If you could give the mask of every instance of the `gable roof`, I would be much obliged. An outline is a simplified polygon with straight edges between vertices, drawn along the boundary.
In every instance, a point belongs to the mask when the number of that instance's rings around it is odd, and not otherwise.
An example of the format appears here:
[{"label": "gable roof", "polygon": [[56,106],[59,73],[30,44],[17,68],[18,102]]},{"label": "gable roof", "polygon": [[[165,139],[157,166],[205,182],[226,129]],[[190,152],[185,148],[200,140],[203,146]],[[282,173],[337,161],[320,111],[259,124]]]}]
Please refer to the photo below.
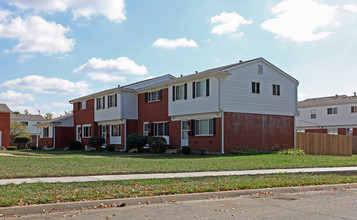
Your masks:
[{"label": "gable roof", "polygon": [[35,121],[45,121],[45,118],[41,115],[37,115],[27,114],[29,115],[23,114],[13,114],[12,112],[11,116],[11,120],[18,120]]},{"label": "gable roof", "polygon": [[356,96],[336,95],[335,96],[323,97],[317,98],[313,98],[307,99],[303,101],[298,102],[298,108],[314,107],[327,106],[341,105],[350,104],[357,104],[357,96]]},{"label": "gable roof", "polygon": [[6,104],[0,104],[0,112],[5,113],[10,113],[11,111]]},{"label": "gable roof", "polygon": [[47,120],[41,123],[39,123],[33,126],[40,127],[46,125],[56,124],[61,123],[61,122],[71,118],[73,118],[73,114],[69,114],[62,116],[49,120]]}]

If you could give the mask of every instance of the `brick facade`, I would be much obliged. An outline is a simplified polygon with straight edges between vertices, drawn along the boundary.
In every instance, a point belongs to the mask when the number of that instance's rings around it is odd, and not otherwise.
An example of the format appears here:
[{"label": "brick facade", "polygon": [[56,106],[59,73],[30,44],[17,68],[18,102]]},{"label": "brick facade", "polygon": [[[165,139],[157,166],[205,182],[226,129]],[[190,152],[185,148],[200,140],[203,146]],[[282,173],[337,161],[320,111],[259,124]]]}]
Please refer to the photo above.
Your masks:
[{"label": "brick facade", "polygon": [[0,130],[2,133],[1,139],[2,141],[2,145],[1,147],[0,145],[0,149],[2,146],[7,147],[10,146],[10,112],[0,112]]},{"label": "brick facade", "polygon": [[225,138],[224,136],[225,151],[245,148],[245,147],[261,149],[268,149],[276,146],[288,148],[294,146],[294,116],[265,115],[259,114],[233,113],[228,113],[224,113],[224,124]]},{"label": "brick facade", "polygon": [[56,141],[56,148],[64,148],[68,146],[69,146],[69,142],[75,140],[74,135],[74,128],[72,127],[55,127]]}]

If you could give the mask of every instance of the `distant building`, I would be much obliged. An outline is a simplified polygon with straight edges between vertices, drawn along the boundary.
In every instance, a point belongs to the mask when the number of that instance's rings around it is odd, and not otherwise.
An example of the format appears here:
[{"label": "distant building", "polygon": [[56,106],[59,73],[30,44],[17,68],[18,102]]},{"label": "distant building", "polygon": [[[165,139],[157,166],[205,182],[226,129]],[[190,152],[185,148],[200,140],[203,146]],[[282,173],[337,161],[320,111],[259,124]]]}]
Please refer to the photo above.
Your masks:
[{"label": "distant building", "polygon": [[27,131],[31,136],[33,141],[37,143],[38,143],[38,138],[37,138],[40,134],[40,130],[33,126],[35,125],[42,122],[46,121],[42,115],[22,114],[15,114],[11,113],[11,121],[17,121],[21,123],[26,126],[27,126]]},{"label": "distant building", "polygon": [[338,95],[327,97],[315,98],[307,99],[303,101],[298,102],[298,115],[296,118],[296,128],[300,131],[304,132],[323,133],[345,135],[352,135],[357,136],[357,97],[355,92],[354,96]]},{"label": "distant building", "polygon": [[0,104],[0,148],[2,147],[6,147],[10,145],[10,115],[11,111],[10,110],[6,104]]}]

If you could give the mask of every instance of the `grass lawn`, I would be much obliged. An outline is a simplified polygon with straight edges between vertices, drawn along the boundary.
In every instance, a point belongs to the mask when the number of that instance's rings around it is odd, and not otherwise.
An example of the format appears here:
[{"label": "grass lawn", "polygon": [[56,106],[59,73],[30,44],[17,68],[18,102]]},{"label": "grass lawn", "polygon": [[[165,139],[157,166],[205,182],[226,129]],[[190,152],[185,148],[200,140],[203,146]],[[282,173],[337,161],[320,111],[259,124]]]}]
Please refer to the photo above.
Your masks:
[{"label": "grass lawn", "polygon": [[304,167],[345,166],[357,166],[357,155],[350,156],[322,156],[304,155],[300,156],[271,154],[248,156],[210,155],[171,155],[133,154],[114,152],[94,152],[72,151],[2,151],[0,153],[11,154],[21,154],[16,156],[0,156],[0,178],[11,178],[28,177],[51,176],[88,175],[109,174],[140,173],[166,172],[207,171],[242,170],[249,169],[283,168]]},{"label": "grass lawn", "polygon": [[313,185],[357,182],[357,177],[356,173],[349,173],[348,175],[330,174],[317,175],[311,174],[284,174],[257,176],[236,176],[218,177],[196,178],[168,179],[142,180],[118,181],[107,181],[80,183],[40,183],[15,185],[13,184],[0,186],[0,207],[19,205],[39,204],[48,203],[89,200],[137,197],[174,194],[181,194],[203,192],[211,192],[231,190],[289,186],[308,185]]}]

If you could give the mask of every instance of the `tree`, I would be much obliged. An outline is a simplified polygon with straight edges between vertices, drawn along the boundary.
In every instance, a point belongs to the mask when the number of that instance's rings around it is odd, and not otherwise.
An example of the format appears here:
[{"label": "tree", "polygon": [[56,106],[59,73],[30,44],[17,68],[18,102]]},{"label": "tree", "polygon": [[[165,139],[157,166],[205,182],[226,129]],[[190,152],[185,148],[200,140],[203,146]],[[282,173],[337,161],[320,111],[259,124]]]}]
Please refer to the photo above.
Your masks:
[{"label": "tree", "polygon": [[44,118],[47,120],[52,120],[53,116],[53,114],[49,112],[47,113],[46,114]]},{"label": "tree", "polygon": [[73,111],[66,111],[65,109],[65,115],[68,115],[73,113]]},{"label": "tree", "polygon": [[26,108],[24,111],[25,116],[26,115],[30,114],[29,113],[29,112]]},{"label": "tree", "polygon": [[28,135],[20,135],[22,136],[17,136],[14,138],[14,142],[19,144],[23,146],[24,146],[25,149],[29,149],[28,148],[27,144],[32,141],[32,138]]},{"label": "tree", "polygon": [[27,126],[18,121],[11,121],[10,124],[10,136],[13,138],[20,135],[29,135],[29,133],[27,131]]},{"label": "tree", "polygon": [[20,114],[20,112],[18,111],[15,111],[11,113],[15,114]]}]

